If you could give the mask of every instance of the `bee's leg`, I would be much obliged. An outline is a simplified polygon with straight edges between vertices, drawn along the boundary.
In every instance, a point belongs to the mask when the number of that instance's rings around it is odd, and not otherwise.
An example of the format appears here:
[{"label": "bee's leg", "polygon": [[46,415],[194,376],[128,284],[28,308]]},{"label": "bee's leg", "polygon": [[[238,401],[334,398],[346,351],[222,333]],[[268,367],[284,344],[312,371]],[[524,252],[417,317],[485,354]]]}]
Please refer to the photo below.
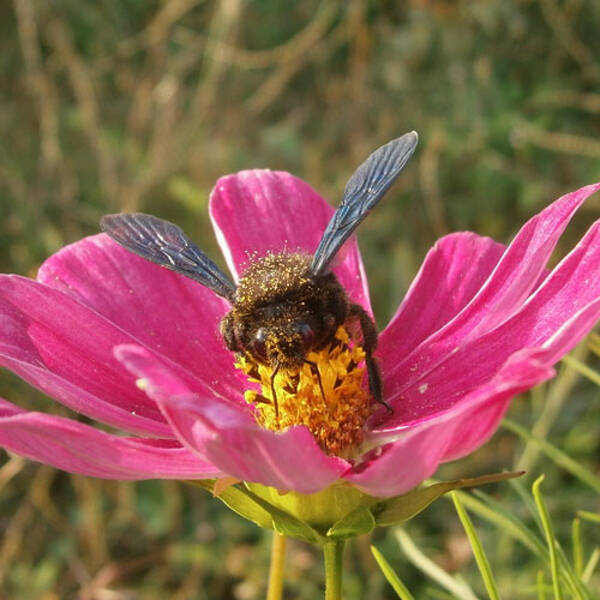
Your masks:
[{"label": "bee's leg", "polygon": [[357,304],[350,304],[349,309],[349,317],[358,321],[363,339],[361,344],[366,354],[365,363],[367,368],[367,372],[370,392],[377,403],[382,404],[392,414],[394,409],[383,399],[383,390],[381,374],[378,364],[372,355],[377,346],[378,336],[375,324],[363,307]]},{"label": "bee's leg", "polygon": [[366,365],[370,391],[377,403],[382,404],[390,413],[394,412],[392,408],[383,398],[383,390],[381,374],[378,363],[375,358],[371,356],[367,356],[365,360]]},{"label": "bee's leg", "polygon": [[275,387],[275,378],[280,368],[280,363],[276,363],[276,364],[271,374],[270,380],[272,396],[273,403],[275,411],[276,420],[279,421],[279,415],[278,406],[277,395]]},{"label": "bee's leg", "polygon": [[228,349],[233,352],[241,352],[242,349],[237,338],[235,322],[232,312],[228,312],[222,319],[219,326],[221,334]]},{"label": "bee's leg", "polygon": [[318,366],[316,363],[307,359],[303,359],[303,362],[309,365],[315,374],[316,374],[319,386],[323,401],[326,401],[325,393],[324,390],[320,373]]},{"label": "bee's leg", "polygon": [[261,394],[256,393],[255,397],[254,395],[252,401],[256,403],[263,404],[270,404],[273,402]]}]

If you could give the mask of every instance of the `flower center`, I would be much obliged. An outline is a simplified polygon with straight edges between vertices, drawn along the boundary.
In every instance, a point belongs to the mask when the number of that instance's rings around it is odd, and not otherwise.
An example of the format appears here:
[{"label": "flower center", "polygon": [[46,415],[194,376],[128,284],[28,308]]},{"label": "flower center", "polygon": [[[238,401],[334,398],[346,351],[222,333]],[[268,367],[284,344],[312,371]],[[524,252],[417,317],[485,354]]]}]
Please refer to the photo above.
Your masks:
[{"label": "flower center", "polygon": [[251,382],[259,384],[261,391],[249,390],[245,392],[245,400],[253,405],[255,419],[262,427],[276,431],[296,425],[305,425],[311,431],[317,442],[326,453],[349,458],[353,450],[360,445],[364,436],[363,427],[372,410],[370,394],[362,387],[365,353],[361,346],[353,343],[344,327],[339,327],[333,342],[321,350],[308,353],[307,359],[318,366],[318,374],[312,365],[306,363],[297,369],[280,370],[275,377],[273,385],[277,399],[278,414],[276,414],[271,385],[272,367],[258,363],[248,356],[239,356],[235,366],[243,371]]}]

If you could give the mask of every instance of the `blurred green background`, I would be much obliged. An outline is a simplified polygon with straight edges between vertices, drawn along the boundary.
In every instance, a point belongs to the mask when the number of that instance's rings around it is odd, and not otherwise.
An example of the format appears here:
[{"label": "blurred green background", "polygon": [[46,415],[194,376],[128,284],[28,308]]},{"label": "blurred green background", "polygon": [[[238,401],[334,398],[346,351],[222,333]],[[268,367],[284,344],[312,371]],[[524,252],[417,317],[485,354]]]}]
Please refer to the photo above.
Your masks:
[{"label": "blurred green background", "polygon": [[[64,245],[98,231],[99,217],[107,212],[141,210],[178,222],[212,256],[219,256],[207,216],[207,196],[217,176],[254,166],[287,170],[303,178],[335,204],[352,169],[375,147],[414,128],[421,136],[420,147],[397,185],[361,228],[359,235],[380,327],[391,316],[431,243],[446,232],[469,229],[507,242],[525,220],[561,194],[600,179],[600,3],[594,0],[383,1],[361,0],[289,3],[270,0],[174,0],[154,1],[17,0],[0,3],[0,270],[34,276],[41,262]],[[0,458],[0,599],[251,599],[264,597],[270,535],[246,523],[202,492],[177,482],[118,483],[71,476],[3,454]],[[599,389],[577,374],[572,364],[560,366],[557,380],[515,401],[510,415],[596,473],[600,467]],[[525,482],[546,471],[544,488],[559,539],[567,545],[575,509],[600,511],[598,495],[509,431],[501,429],[490,443],[470,458],[445,467],[439,475],[446,478],[525,466],[530,471]],[[405,528],[422,552],[449,573],[466,580],[481,597],[486,597],[465,537],[450,502],[443,499]],[[504,598],[531,598],[540,563],[503,532],[475,518]],[[347,598],[395,598],[369,553],[369,539],[360,539],[347,550]],[[302,543],[290,544],[286,598],[319,598],[323,577],[320,554]],[[378,531],[372,538],[418,598],[455,598],[423,574],[402,553],[393,532]],[[23,406],[67,413],[5,371],[0,374],[0,395]],[[600,213],[600,194],[581,209],[556,253],[560,257]],[[505,509],[528,522],[523,501],[509,484],[490,489]],[[600,524],[583,527],[586,553],[600,544]],[[589,343],[577,349],[577,360],[598,367]]]}]

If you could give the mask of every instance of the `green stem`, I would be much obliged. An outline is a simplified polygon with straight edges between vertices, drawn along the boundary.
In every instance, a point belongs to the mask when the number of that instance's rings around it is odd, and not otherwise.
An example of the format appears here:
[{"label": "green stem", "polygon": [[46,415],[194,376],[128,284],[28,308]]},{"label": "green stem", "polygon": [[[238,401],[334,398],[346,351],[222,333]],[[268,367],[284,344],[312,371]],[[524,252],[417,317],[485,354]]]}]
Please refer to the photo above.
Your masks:
[{"label": "green stem", "polygon": [[283,596],[284,571],[286,544],[287,540],[286,536],[274,531],[273,535],[268,588],[266,600],[282,600]]},{"label": "green stem", "polygon": [[324,554],[326,583],[325,600],[342,600],[341,592],[342,586],[342,568],[344,545],[345,541],[336,541],[325,544],[323,548]]}]

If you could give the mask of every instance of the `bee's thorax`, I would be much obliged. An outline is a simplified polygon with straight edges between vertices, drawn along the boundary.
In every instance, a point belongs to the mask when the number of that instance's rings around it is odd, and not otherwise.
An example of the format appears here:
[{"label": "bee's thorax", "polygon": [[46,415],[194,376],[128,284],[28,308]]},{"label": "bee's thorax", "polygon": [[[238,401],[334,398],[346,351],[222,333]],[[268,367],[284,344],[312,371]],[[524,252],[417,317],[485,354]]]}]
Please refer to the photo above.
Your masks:
[{"label": "bee's thorax", "polygon": [[255,260],[250,264],[241,277],[236,293],[235,308],[239,311],[251,311],[257,308],[281,303],[287,300],[301,301],[315,291],[315,282],[311,276],[310,271],[311,256],[305,254],[295,253],[270,253],[265,256]]}]

